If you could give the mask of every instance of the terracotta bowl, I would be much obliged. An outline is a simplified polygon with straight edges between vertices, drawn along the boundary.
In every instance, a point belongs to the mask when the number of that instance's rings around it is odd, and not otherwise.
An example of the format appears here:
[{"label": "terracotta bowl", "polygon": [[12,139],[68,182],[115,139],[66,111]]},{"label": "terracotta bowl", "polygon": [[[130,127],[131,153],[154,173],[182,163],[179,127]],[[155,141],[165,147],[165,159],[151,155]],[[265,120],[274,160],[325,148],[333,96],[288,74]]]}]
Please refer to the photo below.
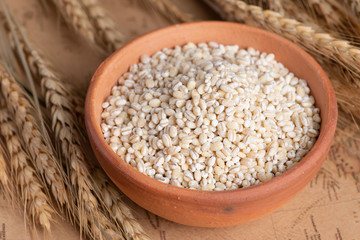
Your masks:
[{"label": "terracotta bowl", "polygon": [[[337,119],[337,103],[331,83],[319,64],[309,55],[299,47],[287,40],[274,34],[252,27],[235,23],[221,22],[198,22],[172,26],[151,32],[132,41],[117,51],[101,64],[94,75],[87,93],[85,113],[86,125],[92,147],[99,162],[113,182],[134,202],[153,213],[169,220],[186,225],[206,227],[221,227],[245,223],[269,214],[290,200],[310,182],[320,168],[328,153],[335,132]],[[322,119],[320,135],[312,150],[295,166],[283,174],[263,184],[242,189],[216,192],[211,192],[185,189],[162,183],[146,176],[134,169],[114,153],[104,139],[100,128],[102,107],[102,103],[109,95],[112,87],[116,84],[119,77],[128,70],[129,66],[138,62],[141,55],[146,54],[151,55],[159,50],[185,44],[189,42],[199,43],[213,41],[227,45],[232,44],[238,45],[242,48],[250,47],[269,53],[274,53],[277,61],[281,62],[296,75],[306,80],[316,101],[316,105],[321,109],[321,115]]]}]

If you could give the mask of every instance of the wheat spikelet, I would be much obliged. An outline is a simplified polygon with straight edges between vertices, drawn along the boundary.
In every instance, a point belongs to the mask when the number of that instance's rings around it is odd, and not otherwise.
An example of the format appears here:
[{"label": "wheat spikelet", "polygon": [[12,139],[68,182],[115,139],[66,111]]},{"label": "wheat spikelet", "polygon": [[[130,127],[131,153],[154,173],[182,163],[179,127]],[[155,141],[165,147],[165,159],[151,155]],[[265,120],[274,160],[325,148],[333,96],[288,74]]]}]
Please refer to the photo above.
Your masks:
[{"label": "wheat spikelet", "polygon": [[280,0],[282,5],[284,8],[284,13],[283,15],[289,18],[293,18],[292,17],[301,22],[311,26],[316,31],[323,31],[323,30],[318,24],[314,23],[313,19],[312,18],[304,8],[300,7],[299,6],[298,1],[286,0]]},{"label": "wheat spikelet", "polygon": [[183,13],[172,3],[168,0],[141,0],[144,4],[149,6],[156,12],[167,18],[169,20],[174,23],[181,22],[189,22],[193,20],[191,15]]},{"label": "wheat spikelet", "polygon": [[59,11],[62,15],[64,19],[67,23],[69,25],[79,34],[83,36],[83,37],[91,42],[95,43],[95,31],[86,13],[83,9],[81,5],[78,1],[79,0],[52,0],[55,5]]},{"label": "wheat spikelet", "polygon": [[326,33],[318,32],[313,28],[294,19],[286,18],[275,12],[268,10],[263,10],[257,6],[249,5],[242,1],[228,0],[221,1],[219,0],[212,0],[221,8],[230,15],[230,18],[253,25],[264,28],[279,34],[291,40],[307,49],[313,52],[321,54],[324,58],[330,58],[349,70],[353,75],[352,81],[358,86],[360,86],[360,81],[357,79],[360,74],[360,49],[352,45],[347,41],[333,37]]},{"label": "wheat spikelet", "polygon": [[122,33],[114,27],[114,23],[111,18],[109,18],[107,14],[104,10],[99,4],[97,0],[79,0],[82,4],[84,9],[88,15],[88,16],[94,27],[96,32],[95,39],[98,44],[107,51],[112,52],[116,50],[122,46],[124,42],[124,38]]},{"label": "wheat spikelet", "polygon": [[65,176],[53,154],[51,148],[48,146],[39,130],[40,129],[36,121],[30,112],[32,107],[28,96],[15,80],[11,77],[2,69],[0,69],[0,87],[8,108],[14,117],[17,127],[21,130],[21,134],[27,148],[37,170],[44,178],[49,186],[54,197],[60,206],[70,206],[65,186],[66,180]]},{"label": "wheat spikelet", "polygon": [[284,14],[284,7],[281,2],[281,0],[245,0],[245,2],[252,5],[256,5],[259,6],[264,9],[267,9]]},{"label": "wheat spikelet", "polygon": [[5,139],[7,148],[11,158],[9,162],[11,170],[13,174],[13,178],[17,187],[19,190],[19,194],[25,206],[25,211],[30,215],[29,219],[33,221],[33,225],[37,223],[49,232],[50,230],[50,225],[53,220],[51,215],[55,212],[51,206],[50,200],[47,195],[44,189],[43,184],[36,174],[35,170],[30,161],[28,154],[23,149],[20,138],[17,135],[16,127],[7,109],[1,106],[0,113],[0,128],[1,134]]},{"label": "wheat spikelet", "polygon": [[104,198],[105,205],[111,210],[111,217],[115,219],[122,228],[125,235],[126,239],[141,240],[148,240],[150,239],[143,230],[141,226],[133,216],[130,209],[128,207],[121,199],[119,194],[115,187],[108,181],[108,179],[102,171],[96,168],[93,175],[97,186],[100,190]]}]

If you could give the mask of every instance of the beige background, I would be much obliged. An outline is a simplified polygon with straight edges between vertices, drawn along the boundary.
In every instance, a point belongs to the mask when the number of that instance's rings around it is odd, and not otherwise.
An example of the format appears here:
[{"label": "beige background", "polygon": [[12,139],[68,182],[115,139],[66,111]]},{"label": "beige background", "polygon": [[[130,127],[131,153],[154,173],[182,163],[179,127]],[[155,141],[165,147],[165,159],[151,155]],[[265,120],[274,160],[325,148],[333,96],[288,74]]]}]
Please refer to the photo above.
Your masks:
[{"label": "beige background", "polygon": [[[359,141],[352,139],[360,137],[359,131],[352,131],[346,132],[338,131],[330,154],[316,178],[296,197],[280,209],[268,216],[250,223],[232,227],[215,229],[207,229],[183,226],[160,218],[148,212],[126,199],[144,228],[154,240],[195,239],[258,239],[334,239],[355,240],[360,239],[360,158]],[[25,28],[27,34],[36,47],[45,55],[56,69],[63,75],[65,80],[71,82],[85,95],[90,78],[99,64],[106,58],[107,54],[76,36],[67,28],[58,13],[54,11],[52,6],[41,7],[40,2],[51,2],[46,0],[7,0],[8,4]],[[129,40],[139,35],[170,24],[160,16],[146,10],[127,0],[104,0],[100,1],[117,24],[119,28]],[[23,220],[21,209],[13,209],[6,200],[0,199],[0,239],[30,239],[30,234]],[[196,19],[216,19],[216,15],[199,1],[185,0],[174,1],[180,8],[193,13]],[[59,218],[57,223],[53,224],[50,239],[79,239],[78,233],[75,228]],[[34,235],[34,239],[43,238],[42,233]]]}]

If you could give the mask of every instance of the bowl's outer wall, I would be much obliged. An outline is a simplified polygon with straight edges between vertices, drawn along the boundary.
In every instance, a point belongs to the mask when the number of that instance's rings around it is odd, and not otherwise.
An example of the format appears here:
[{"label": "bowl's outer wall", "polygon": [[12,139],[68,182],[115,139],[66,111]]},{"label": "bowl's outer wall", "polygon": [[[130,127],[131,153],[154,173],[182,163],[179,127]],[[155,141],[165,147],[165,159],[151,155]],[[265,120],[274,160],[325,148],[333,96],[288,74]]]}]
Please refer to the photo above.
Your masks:
[{"label": "bowl's outer wall", "polygon": [[[270,213],[291,199],[308,184],[320,168],[327,155],[335,131],[337,118],[337,109],[335,95],[329,80],[319,65],[306,53],[290,42],[278,36],[259,29],[235,23],[215,22],[201,22],[177,25],[156,31],[134,40],[115,53],[102,63],[94,75],[88,91],[86,102],[85,119],[90,141],[97,158],[106,172],[118,187],[131,199],[144,208],[164,218],[187,225],[209,227],[218,227],[238,224],[250,221]],[[235,44],[243,48],[252,47],[263,52],[274,53],[277,61],[281,62],[292,72],[297,76],[306,80],[316,101],[316,105],[321,109],[322,124],[320,136],[313,148],[302,161],[285,173],[264,184],[243,189],[220,192],[209,192],[184,189],[161,183],[140,173],[124,162],[112,151],[103,138],[100,127],[102,109],[101,104],[110,94],[112,86],[116,85],[118,78],[128,70],[129,66],[138,62],[141,55],[146,54],[150,55],[163,48],[167,48],[192,42],[196,43],[213,41],[227,45]]]}]

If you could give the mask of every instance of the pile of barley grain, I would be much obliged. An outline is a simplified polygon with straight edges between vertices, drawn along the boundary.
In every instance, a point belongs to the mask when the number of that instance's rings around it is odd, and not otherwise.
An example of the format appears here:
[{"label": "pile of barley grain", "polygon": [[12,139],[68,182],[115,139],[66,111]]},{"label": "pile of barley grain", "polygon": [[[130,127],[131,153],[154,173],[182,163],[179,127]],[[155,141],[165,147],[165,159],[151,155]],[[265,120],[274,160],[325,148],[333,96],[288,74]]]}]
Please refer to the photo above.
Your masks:
[{"label": "pile of barley grain", "polygon": [[185,188],[207,190],[220,190],[241,188],[260,183],[279,175],[301,160],[314,144],[319,133],[320,123],[319,109],[313,106],[315,102],[305,81],[296,77],[280,63],[276,62],[273,54],[261,53],[251,48],[245,50],[235,46],[226,46],[211,42],[197,44],[189,43],[182,47],[177,46],[173,49],[164,49],[154,54],[151,58],[145,55],[141,56],[141,62],[132,66],[118,81],[118,85],[113,87],[111,94],[103,104],[102,123],[101,125],[104,137],[113,150],[128,163],[139,171],[162,182]]}]

